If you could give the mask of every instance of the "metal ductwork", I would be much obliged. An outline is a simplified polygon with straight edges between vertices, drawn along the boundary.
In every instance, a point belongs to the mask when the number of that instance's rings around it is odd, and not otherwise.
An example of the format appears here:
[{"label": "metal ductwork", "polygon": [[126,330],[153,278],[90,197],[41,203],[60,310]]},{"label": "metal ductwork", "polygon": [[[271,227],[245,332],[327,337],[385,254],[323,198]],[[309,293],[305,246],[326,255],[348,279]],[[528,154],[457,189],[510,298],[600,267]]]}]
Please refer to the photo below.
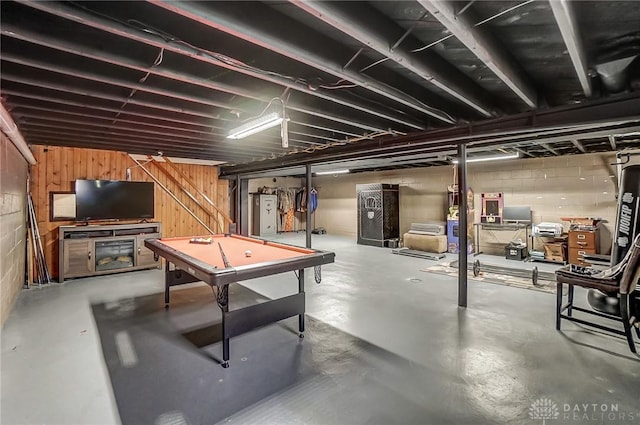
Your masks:
[{"label": "metal ductwork", "polygon": [[6,134],[11,141],[28,162],[32,165],[36,164],[36,161],[25,140],[16,125],[13,119],[3,104],[0,103],[0,119],[2,132]]},{"label": "metal ductwork", "polygon": [[624,91],[627,86],[629,81],[628,68],[631,63],[635,60],[638,55],[635,55],[626,57],[599,64],[595,66],[596,72],[600,75],[603,85],[609,93],[618,93]]}]

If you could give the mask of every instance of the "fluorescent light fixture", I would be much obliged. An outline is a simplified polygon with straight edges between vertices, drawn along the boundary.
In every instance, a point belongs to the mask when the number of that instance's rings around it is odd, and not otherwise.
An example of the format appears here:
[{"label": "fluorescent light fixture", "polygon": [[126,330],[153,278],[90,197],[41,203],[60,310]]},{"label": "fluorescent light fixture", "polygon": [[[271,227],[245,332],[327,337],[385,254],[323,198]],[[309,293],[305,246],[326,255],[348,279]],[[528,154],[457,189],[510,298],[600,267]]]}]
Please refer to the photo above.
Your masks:
[{"label": "fluorescent light fixture", "polygon": [[288,119],[284,119],[281,124],[281,138],[282,148],[287,148],[289,147],[288,128]]},{"label": "fluorescent light fixture", "polygon": [[317,175],[326,175],[345,174],[350,172],[350,170],[348,169],[343,169],[342,170],[326,171],[322,171],[314,173]]},{"label": "fluorescent light fixture", "polygon": [[227,138],[234,139],[240,139],[280,124],[283,120],[279,113],[274,112],[251,120],[230,131],[230,132]]},{"label": "fluorescent light fixture", "polygon": [[[499,155],[487,156],[467,158],[466,162],[469,163],[478,162],[482,162],[500,160],[514,159],[519,158],[519,153],[515,153],[511,154]],[[458,159],[453,159],[452,162],[454,164],[458,164]]]}]

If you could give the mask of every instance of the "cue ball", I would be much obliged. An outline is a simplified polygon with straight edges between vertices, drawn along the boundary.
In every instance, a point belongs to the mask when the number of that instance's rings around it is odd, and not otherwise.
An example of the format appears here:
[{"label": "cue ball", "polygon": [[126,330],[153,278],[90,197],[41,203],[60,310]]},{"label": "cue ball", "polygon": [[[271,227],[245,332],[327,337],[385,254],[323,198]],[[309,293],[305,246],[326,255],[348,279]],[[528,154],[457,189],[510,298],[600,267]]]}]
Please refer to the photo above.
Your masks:
[{"label": "cue ball", "polygon": [[245,256],[247,257],[251,257],[252,253],[250,250],[246,250],[248,251],[245,251]]}]

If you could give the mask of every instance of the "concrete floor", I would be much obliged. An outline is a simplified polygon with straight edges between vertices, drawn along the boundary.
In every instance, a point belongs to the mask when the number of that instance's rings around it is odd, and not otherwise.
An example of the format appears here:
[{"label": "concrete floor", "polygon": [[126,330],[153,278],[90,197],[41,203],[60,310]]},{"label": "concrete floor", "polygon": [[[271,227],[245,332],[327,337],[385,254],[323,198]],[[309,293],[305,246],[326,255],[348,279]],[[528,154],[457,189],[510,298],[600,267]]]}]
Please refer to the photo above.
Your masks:
[{"label": "concrete floor", "polygon": [[[377,349],[387,354],[377,356],[374,365],[380,376],[359,387],[344,383],[342,394],[372,394],[367,404],[354,402],[350,412],[339,414],[349,402],[347,395],[340,400],[325,396],[329,388],[319,384],[329,374],[336,383],[341,373],[347,376],[349,371],[301,370],[305,378],[225,415],[225,422],[246,423],[396,423],[375,404],[392,392],[395,400],[412,401],[413,417],[396,417],[398,423],[507,423],[512,424],[543,423],[540,411],[530,411],[531,404],[543,398],[558,405],[559,417],[546,423],[640,423],[640,358],[632,355],[623,339],[589,331],[573,323],[564,322],[562,333],[554,331],[554,295],[482,282],[469,281],[469,308],[458,309],[456,279],[420,271],[436,262],[391,254],[387,249],[357,245],[350,239],[321,234],[313,238],[313,247],[336,251],[336,263],[323,267],[323,283],[316,285],[310,272],[307,278],[307,312],[314,331],[303,343],[303,347],[318,350],[332,344],[345,344],[345,337],[359,342],[351,355],[354,369]],[[108,366],[109,356],[99,333],[95,305],[122,304],[122,300],[156,297],[163,291],[162,271],[154,270],[74,280],[22,292],[1,334],[1,424],[115,424],[123,422],[114,393],[116,379]],[[267,298],[289,294],[296,283],[274,277],[244,282],[243,286]],[[532,263],[519,263],[495,257],[479,256],[482,262],[533,267]],[[233,380],[247,365],[233,361],[223,378]],[[304,234],[279,235],[277,239],[303,245]],[[300,403],[299,390],[316,403],[314,409],[306,409]],[[183,418],[159,417],[154,423],[193,423]],[[239,336],[250,345],[258,338],[270,338],[270,334]],[[554,264],[534,263],[541,270],[554,270]],[[218,374],[223,369],[211,361],[211,370]],[[189,285],[174,290],[201,291]],[[234,353],[242,357],[242,342]],[[213,304],[213,297],[200,302]]]}]

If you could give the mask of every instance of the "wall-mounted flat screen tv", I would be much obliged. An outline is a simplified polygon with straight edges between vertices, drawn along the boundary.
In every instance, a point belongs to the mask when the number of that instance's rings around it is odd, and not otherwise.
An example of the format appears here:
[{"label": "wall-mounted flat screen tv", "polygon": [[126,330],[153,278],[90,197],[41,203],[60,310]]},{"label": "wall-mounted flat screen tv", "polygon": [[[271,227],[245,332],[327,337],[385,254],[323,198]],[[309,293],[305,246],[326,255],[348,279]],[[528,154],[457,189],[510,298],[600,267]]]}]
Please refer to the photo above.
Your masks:
[{"label": "wall-mounted flat screen tv", "polygon": [[76,208],[76,221],[102,220],[145,219],[154,217],[154,184],[150,182],[118,181],[111,180],[75,180]]}]

